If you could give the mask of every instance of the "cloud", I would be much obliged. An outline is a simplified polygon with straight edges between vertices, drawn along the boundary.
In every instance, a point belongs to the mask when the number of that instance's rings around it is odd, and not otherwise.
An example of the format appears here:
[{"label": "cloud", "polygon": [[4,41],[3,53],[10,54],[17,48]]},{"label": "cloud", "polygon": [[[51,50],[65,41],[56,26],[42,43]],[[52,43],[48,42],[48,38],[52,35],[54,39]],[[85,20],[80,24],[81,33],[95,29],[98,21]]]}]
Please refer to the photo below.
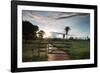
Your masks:
[{"label": "cloud", "polygon": [[[68,35],[75,37],[83,37],[88,35],[89,37],[89,31],[86,29],[90,29],[89,28],[88,26],[85,30],[87,31],[86,32],[82,31],[85,29],[82,28],[85,21],[85,24],[90,24],[88,23],[83,19],[86,19],[87,21],[87,16],[90,14],[86,13],[80,13],[66,12],[55,12],[51,11],[53,12],[43,11],[37,11],[27,10],[23,10],[22,13],[22,20],[26,20],[31,22],[32,23],[34,24],[32,25],[38,25],[38,26],[40,30],[44,30],[46,32],[52,32],[65,33],[65,30],[64,30],[66,26],[67,26],[71,27],[70,34]],[[55,37],[56,37],[54,33],[53,35]]]}]

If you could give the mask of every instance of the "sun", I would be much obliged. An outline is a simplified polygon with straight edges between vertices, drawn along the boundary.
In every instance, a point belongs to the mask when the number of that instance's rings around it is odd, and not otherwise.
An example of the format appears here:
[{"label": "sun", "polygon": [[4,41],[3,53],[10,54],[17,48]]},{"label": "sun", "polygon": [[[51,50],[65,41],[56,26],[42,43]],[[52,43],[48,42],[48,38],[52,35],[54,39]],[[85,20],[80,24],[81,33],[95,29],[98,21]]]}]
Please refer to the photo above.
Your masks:
[{"label": "sun", "polygon": [[45,35],[42,37],[47,38],[48,38],[52,35],[51,34],[50,32],[45,32]]}]

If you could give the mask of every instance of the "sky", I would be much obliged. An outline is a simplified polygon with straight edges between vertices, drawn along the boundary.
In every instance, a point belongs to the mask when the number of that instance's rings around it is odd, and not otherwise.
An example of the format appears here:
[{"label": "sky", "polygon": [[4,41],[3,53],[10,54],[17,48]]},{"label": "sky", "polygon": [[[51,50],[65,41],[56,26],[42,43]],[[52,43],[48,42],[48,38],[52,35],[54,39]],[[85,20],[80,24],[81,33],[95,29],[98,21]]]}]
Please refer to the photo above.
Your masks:
[{"label": "sky", "polygon": [[69,26],[70,28],[68,35],[68,37],[74,37],[83,38],[88,36],[89,38],[90,36],[90,14],[88,13],[83,13],[67,12],[62,12],[46,11],[39,11],[27,10],[23,10],[22,13],[22,20],[24,21],[28,21],[32,23],[34,25],[36,25],[40,28],[38,29],[41,30],[45,31],[46,35],[47,33],[46,37],[51,38],[56,38],[54,37],[61,38],[62,38],[62,35],[58,33],[65,33],[65,30],[64,30],[66,26]]}]

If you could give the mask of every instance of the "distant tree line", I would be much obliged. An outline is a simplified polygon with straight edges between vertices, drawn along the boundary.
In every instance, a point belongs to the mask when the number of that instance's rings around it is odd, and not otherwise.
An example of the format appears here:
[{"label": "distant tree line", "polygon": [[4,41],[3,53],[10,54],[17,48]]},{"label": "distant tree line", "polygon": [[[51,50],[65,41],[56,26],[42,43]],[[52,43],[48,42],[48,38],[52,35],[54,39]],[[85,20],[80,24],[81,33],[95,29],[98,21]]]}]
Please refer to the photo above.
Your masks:
[{"label": "distant tree line", "polygon": [[89,40],[91,39],[87,36],[88,37],[81,38],[73,37],[69,37],[69,40]]},{"label": "distant tree line", "polygon": [[65,30],[66,33],[67,34],[63,34],[63,38],[64,40],[65,36],[66,35],[66,39],[71,40],[90,40],[90,39],[87,35],[84,39],[82,38],[76,38],[78,37],[74,38],[76,37],[71,37],[67,38],[69,31],[70,30],[72,29],[68,26],[67,27],[66,25]]},{"label": "distant tree line", "polygon": [[[43,30],[39,30],[39,27],[36,25],[35,25],[28,21],[22,21],[22,29],[23,39],[27,40],[32,39],[38,39],[36,38],[41,39],[42,39],[45,33]],[[68,26],[66,26],[64,30],[65,30],[66,34],[63,34],[63,39],[65,39],[65,35],[66,35],[66,39],[69,40],[90,40],[90,39],[87,35],[86,39],[77,38],[71,37],[68,39],[67,36],[69,32],[70,29],[72,29]],[[56,39],[60,40],[60,38],[54,38],[54,40],[58,40]]]}]

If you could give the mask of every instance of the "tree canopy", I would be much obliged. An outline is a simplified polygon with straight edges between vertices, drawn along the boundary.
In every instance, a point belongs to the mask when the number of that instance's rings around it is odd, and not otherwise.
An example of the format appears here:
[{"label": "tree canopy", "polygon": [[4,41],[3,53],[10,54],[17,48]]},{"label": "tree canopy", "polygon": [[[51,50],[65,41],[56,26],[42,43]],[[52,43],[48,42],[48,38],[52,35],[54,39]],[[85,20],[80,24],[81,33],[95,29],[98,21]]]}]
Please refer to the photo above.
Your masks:
[{"label": "tree canopy", "polygon": [[43,30],[40,30],[38,33],[39,38],[43,38],[43,37],[45,33]]},{"label": "tree canopy", "polygon": [[39,30],[39,27],[35,25],[34,25],[28,21],[22,21],[22,27],[23,35],[24,39],[28,39],[37,38],[36,32]]},{"label": "tree canopy", "polygon": [[70,27],[68,26],[65,27],[66,34],[67,36],[70,29]]}]

